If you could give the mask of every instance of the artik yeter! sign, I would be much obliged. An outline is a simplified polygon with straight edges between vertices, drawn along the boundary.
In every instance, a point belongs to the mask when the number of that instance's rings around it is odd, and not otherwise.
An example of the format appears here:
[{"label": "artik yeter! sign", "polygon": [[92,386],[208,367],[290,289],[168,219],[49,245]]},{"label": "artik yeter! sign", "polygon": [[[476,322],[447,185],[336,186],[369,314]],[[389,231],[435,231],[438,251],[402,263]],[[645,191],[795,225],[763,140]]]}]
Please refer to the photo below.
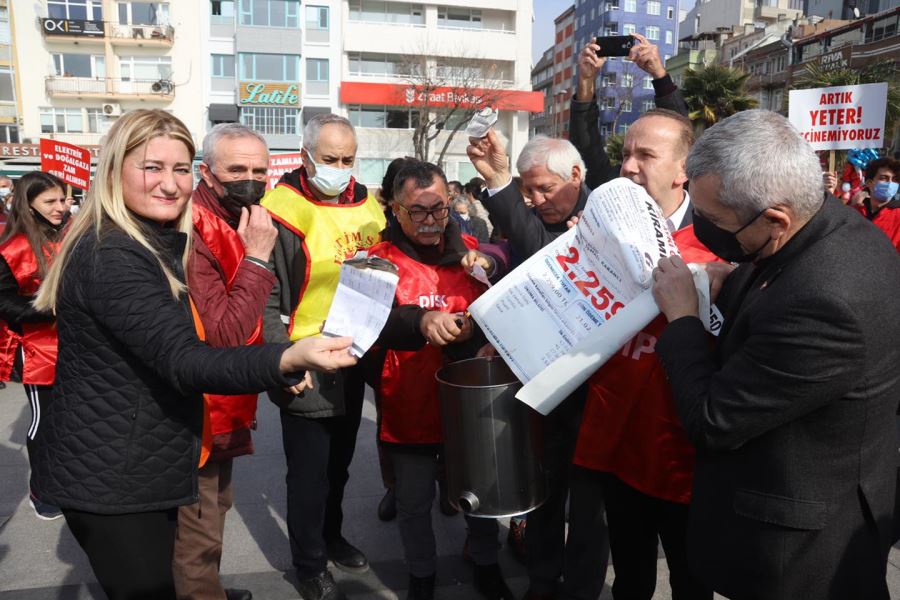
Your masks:
[{"label": "artik yeter! sign", "polygon": [[887,82],[854,86],[844,86],[790,91],[789,102],[789,120],[810,144],[814,150],[836,150],[856,148],[880,148],[884,146],[884,130],[887,95]]}]

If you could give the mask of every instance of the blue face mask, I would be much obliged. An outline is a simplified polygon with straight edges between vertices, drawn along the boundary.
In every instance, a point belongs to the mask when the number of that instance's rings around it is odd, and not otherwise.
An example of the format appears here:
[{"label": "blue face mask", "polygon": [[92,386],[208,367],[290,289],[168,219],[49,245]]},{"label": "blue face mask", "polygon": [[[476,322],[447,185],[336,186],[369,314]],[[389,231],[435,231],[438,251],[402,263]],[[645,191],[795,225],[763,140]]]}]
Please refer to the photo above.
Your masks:
[{"label": "blue face mask", "polygon": [[875,184],[873,191],[873,195],[874,199],[881,202],[889,200],[897,193],[900,188],[900,183],[896,182],[880,182]]},{"label": "blue face mask", "polygon": [[315,176],[309,178],[309,183],[327,197],[334,197],[339,195],[345,191],[349,184],[352,173],[352,169],[340,169],[326,165],[320,165],[313,160],[311,155],[307,154],[309,161],[314,165],[315,171]]}]

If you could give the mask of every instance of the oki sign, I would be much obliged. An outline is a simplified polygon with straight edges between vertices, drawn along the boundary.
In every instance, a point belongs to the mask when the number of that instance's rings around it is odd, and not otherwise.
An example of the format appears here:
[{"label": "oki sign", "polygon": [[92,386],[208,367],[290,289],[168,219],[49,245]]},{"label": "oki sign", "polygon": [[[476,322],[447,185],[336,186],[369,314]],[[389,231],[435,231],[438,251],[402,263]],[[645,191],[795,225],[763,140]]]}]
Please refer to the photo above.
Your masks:
[{"label": "oki sign", "polygon": [[439,87],[426,89],[422,86],[412,85],[353,82],[341,82],[340,101],[346,104],[370,104],[396,106],[457,106],[463,108],[478,108],[491,105],[499,110],[538,112],[544,111],[544,99],[540,92],[494,89]]},{"label": "oki sign", "polygon": [[242,106],[296,107],[300,106],[300,95],[299,84],[287,83],[268,83],[249,81],[245,81],[240,84],[239,102]]},{"label": "oki sign", "polygon": [[790,91],[789,104],[789,119],[815,150],[834,150],[858,148],[880,148],[884,146],[884,129],[887,95],[887,82],[854,86],[846,86]]},{"label": "oki sign", "polygon": [[68,184],[79,189],[88,190],[90,183],[90,170],[91,152],[87,149],[63,142],[41,138],[40,143],[41,171],[49,173],[58,177]]}]

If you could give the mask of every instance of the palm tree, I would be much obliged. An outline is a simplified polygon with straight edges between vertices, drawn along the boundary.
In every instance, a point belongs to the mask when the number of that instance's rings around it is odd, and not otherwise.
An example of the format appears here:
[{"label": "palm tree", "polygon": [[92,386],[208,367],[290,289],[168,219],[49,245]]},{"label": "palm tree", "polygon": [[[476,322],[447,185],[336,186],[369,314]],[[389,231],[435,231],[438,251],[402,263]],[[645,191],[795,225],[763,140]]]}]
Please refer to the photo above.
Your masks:
[{"label": "palm tree", "polygon": [[757,107],[758,101],[747,94],[746,84],[750,74],[737,69],[726,67],[716,64],[710,64],[694,69],[687,69],[682,88],[682,94],[689,108],[689,116],[698,129],[702,130],[729,116],[741,111]]},{"label": "palm tree", "polygon": [[618,167],[623,162],[623,157],[624,135],[620,134],[609,134],[606,139],[606,147],[605,149],[611,163]]}]

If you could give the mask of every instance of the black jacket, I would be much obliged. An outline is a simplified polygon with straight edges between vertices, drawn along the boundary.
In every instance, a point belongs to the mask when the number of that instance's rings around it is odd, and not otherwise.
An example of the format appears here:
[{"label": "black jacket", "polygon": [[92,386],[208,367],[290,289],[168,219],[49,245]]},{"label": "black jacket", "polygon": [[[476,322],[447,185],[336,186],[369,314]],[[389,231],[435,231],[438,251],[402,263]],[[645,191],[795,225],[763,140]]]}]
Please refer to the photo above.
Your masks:
[{"label": "black jacket", "polygon": [[[599,127],[600,111],[595,97],[589,102],[580,102],[573,97],[570,115],[569,138],[584,160],[587,172],[586,181],[588,188],[592,190],[619,176],[619,168],[612,165],[605,150],[605,141],[601,135]],[[655,101],[657,108],[668,109],[688,117],[688,108],[680,92],[668,75],[652,81],[655,92]]]},{"label": "black jacket", "polygon": [[491,197],[486,190],[482,193],[481,201],[490,214],[491,222],[508,238],[513,253],[518,260],[523,261],[534,254],[568,229],[566,222],[584,209],[590,192],[585,186],[581,187],[578,199],[570,215],[560,223],[548,224],[543,221],[534,209],[530,209],[525,205],[524,200],[515,183],[511,181],[507,186]]},{"label": "black jacket", "polygon": [[[186,297],[174,300],[157,259],[146,249],[112,225],[98,241],[92,231],[84,235],[72,251],[63,274],[58,300],[59,355],[52,397],[41,417],[34,447],[31,488],[41,500],[65,508],[105,514],[139,512],[164,509],[197,501],[197,474],[203,413],[201,392],[228,394],[260,392],[269,387],[290,385],[297,380],[283,377],[279,371],[280,356],[288,344],[251,346],[234,349],[214,349],[201,342],[196,335]],[[179,277],[183,277],[180,259],[187,237],[174,230],[144,225],[162,258]]]},{"label": "black jacket", "polygon": [[655,347],[666,371],[685,432],[698,450],[688,532],[688,555],[693,572],[717,592],[735,599],[793,600],[800,597],[821,600],[888,598],[885,571],[894,503],[897,456],[896,414],[900,395],[900,308],[900,257],[885,236],[861,216],[832,198],[780,251],[758,264],[741,265],[726,281],[717,303],[726,320],[713,352],[699,319],[690,316],[669,323]]}]

